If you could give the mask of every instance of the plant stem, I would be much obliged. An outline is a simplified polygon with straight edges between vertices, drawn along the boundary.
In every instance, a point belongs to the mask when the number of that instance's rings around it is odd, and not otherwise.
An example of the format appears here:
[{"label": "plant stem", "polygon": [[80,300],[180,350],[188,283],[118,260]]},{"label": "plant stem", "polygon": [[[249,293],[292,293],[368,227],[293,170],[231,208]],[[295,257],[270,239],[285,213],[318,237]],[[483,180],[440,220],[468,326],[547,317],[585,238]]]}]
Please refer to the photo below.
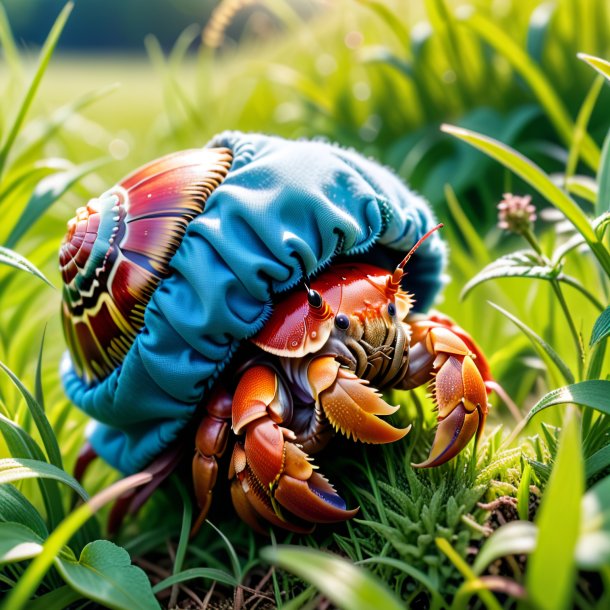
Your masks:
[{"label": "plant stem", "polygon": [[[567,322],[574,341],[578,356],[578,380],[582,380],[583,376],[583,370],[585,359],[584,347],[582,341],[568,307],[566,302],[558,279],[556,278],[550,280],[551,285],[560,304]],[[524,228],[521,233],[538,255],[544,259],[546,259],[537,239],[530,228]]]}]

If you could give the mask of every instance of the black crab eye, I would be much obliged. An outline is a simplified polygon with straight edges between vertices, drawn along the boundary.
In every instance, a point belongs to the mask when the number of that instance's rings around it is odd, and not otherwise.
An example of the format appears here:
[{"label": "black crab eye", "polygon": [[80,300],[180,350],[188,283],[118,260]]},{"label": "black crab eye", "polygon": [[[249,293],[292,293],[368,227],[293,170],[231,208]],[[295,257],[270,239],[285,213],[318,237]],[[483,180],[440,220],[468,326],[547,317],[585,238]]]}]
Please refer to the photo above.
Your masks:
[{"label": "black crab eye", "polygon": [[323,302],[323,298],[317,291],[313,289],[309,289],[307,296],[308,302],[311,307],[318,309],[322,306]]},{"label": "black crab eye", "polygon": [[389,303],[387,307],[388,314],[392,317],[394,317],[396,314],[396,307],[394,303]]},{"label": "black crab eye", "polygon": [[340,313],[335,317],[335,324],[338,328],[342,330],[346,330],[348,329],[350,325],[350,320],[349,318],[346,314]]}]

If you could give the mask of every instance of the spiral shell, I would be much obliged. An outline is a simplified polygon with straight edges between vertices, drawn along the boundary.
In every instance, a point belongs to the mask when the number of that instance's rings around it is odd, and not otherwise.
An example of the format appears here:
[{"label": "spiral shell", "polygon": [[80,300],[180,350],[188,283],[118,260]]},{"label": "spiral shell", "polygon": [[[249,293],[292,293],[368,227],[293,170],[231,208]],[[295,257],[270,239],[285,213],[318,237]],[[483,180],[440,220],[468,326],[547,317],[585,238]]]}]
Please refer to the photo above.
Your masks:
[{"label": "spiral shell", "polygon": [[64,332],[76,372],[88,383],[99,381],[119,366],[144,323],[144,311],[155,289],[168,272],[169,262],[179,246],[190,221],[203,211],[208,197],[226,177],[232,162],[232,152],[225,147],[182,151],[156,160],[135,171],[110,190],[76,211],[76,216],[68,222],[67,231],[60,250],[60,269],[64,283],[62,313]]}]

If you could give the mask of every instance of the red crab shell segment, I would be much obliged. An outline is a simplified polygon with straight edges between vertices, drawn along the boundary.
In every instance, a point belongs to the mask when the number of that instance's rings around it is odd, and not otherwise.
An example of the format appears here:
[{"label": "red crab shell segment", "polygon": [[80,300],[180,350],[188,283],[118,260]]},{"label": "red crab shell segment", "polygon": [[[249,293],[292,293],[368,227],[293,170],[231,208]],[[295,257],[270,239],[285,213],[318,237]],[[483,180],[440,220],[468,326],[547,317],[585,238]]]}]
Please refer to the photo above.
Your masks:
[{"label": "red crab shell segment", "polygon": [[311,288],[319,293],[323,298],[326,315],[321,316],[319,310],[309,305],[305,288],[298,289],[276,305],[271,316],[264,326],[251,340],[265,351],[278,355],[297,358],[318,351],[328,340],[334,325],[334,319],[338,313],[360,317],[371,315],[387,315],[386,310],[388,302],[395,302],[398,320],[404,319],[411,307],[411,300],[408,295],[388,288],[388,280],[392,277],[378,268],[366,265],[340,264],[327,270],[311,284]]},{"label": "red crab shell segment", "polygon": [[226,148],[182,151],[154,161],[131,174],[113,188],[77,211],[75,217],[68,222],[68,230],[60,250],[60,269],[64,282],[62,317],[65,336],[76,371],[88,382],[102,379],[121,363],[144,322],[144,311],[157,284],[167,275],[169,262],[181,243],[189,222],[204,210],[205,203],[210,194],[226,177],[232,162],[231,152]]}]

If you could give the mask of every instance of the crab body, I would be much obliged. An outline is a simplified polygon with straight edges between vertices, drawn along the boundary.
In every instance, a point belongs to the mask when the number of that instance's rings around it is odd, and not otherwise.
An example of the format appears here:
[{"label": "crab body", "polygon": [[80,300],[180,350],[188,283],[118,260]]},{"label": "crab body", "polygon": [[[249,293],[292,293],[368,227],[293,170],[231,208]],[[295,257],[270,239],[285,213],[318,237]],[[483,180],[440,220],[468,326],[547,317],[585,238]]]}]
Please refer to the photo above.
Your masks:
[{"label": "crab body", "polygon": [[[293,142],[262,136],[227,133],[217,139],[215,147],[173,154],[142,167],[85,207],[71,221],[59,256],[64,286],[62,315],[69,354],[61,375],[70,398],[99,422],[91,435],[94,451],[85,451],[76,466],[79,477],[96,451],[126,473],[145,468],[155,473],[155,483],[121,501],[114,512],[115,523],[128,510],[133,512],[190,449],[181,442],[194,429],[193,483],[202,521],[210,507],[220,459],[228,452],[232,500],[241,518],[260,531],[267,522],[304,533],[318,523],[342,521],[354,514],[309,458],[324,448],[337,433],[364,443],[395,443],[409,432],[381,419],[397,411],[380,394],[387,389],[407,390],[429,382],[440,422],[428,459],[420,467],[437,466],[449,460],[482,431],[487,411],[487,383],[491,378],[485,359],[468,334],[442,315],[415,313],[413,296],[403,290],[406,262],[413,256],[407,283],[420,304],[429,302],[440,284],[443,251],[426,204],[407,190],[390,172],[354,154],[322,143]],[[409,250],[407,257],[392,270],[378,264],[390,250]],[[371,264],[349,262],[351,254],[371,251]]]},{"label": "crab body", "polygon": [[240,516],[256,530],[264,530],[263,521],[300,532],[309,531],[313,524],[341,521],[354,515],[324,476],[315,471],[309,456],[321,451],[337,432],[364,443],[391,443],[405,437],[411,426],[399,430],[378,416],[389,416],[399,408],[388,405],[378,391],[391,388],[411,389],[429,381],[439,412],[440,423],[429,459],[419,467],[437,466],[454,457],[483,427],[487,411],[487,382],[490,378],[485,359],[470,338],[446,318],[411,316],[412,297],[398,287],[402,268],[393,275],[370,265],[340,264],[323,273],[311,284],[280,301],[266,326],[250,340],[259,348],[239,365],[229,392],[225,387],[215,394],[198,429],[192,473],[203,520],[210,506],[217,472],[216,459],[224,453],[231,428],[236,437],[229,470],[233,503]]}]

